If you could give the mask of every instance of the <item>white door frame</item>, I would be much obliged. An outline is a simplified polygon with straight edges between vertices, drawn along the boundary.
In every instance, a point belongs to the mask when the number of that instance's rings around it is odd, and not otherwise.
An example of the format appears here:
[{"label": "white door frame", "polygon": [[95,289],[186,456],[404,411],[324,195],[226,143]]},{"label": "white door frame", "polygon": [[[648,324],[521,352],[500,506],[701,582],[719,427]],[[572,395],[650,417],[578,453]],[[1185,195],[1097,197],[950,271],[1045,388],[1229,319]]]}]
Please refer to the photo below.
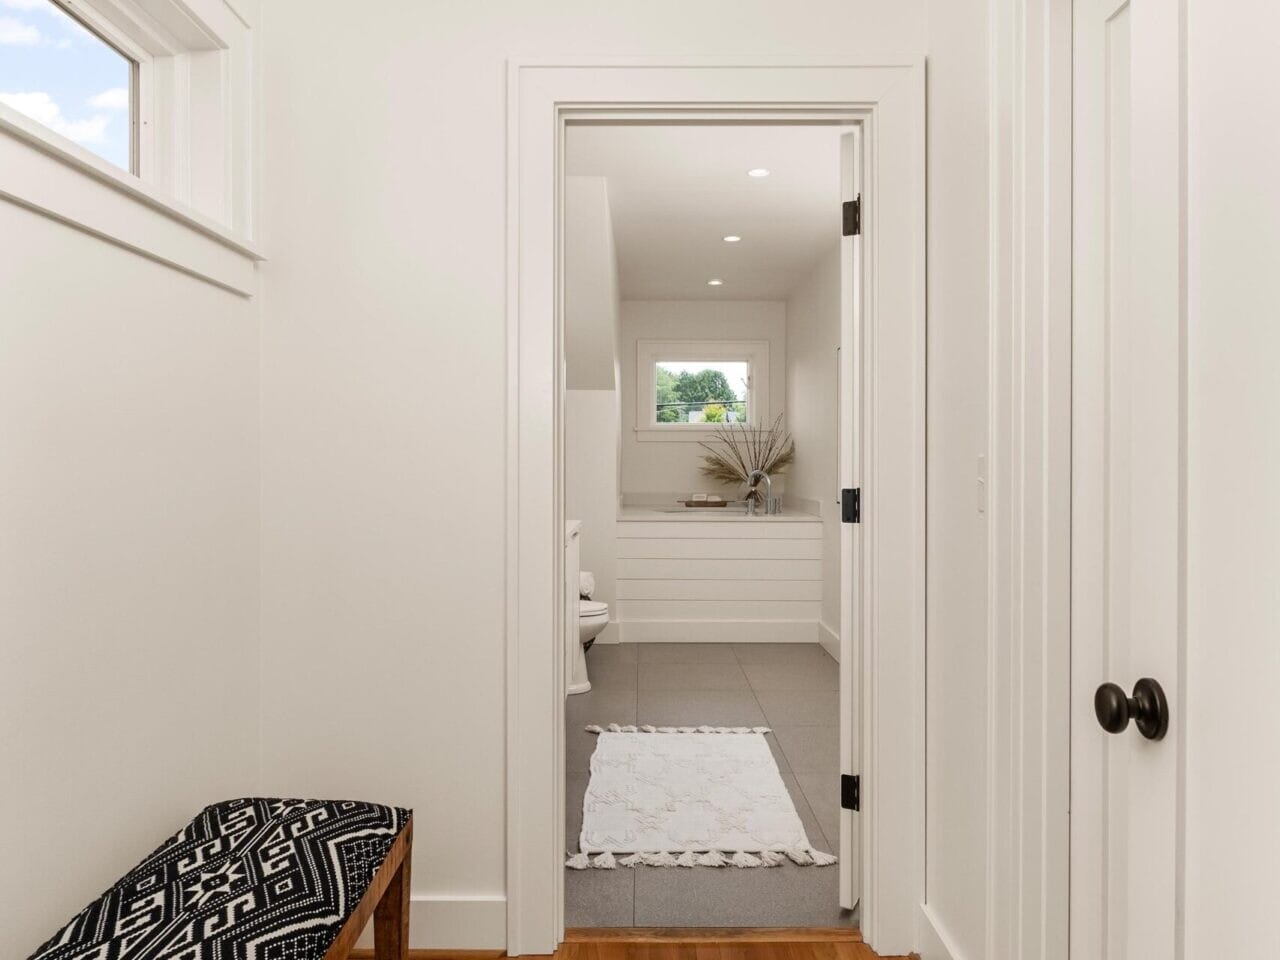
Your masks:
[{"label": "white door frame", "polygon": [[783,119],[860,115],[864,126],[866,355],[865,438],[870,453],[863,479],[864,675],[859,752],[862,760],[861,877],[863,934],[881,953],[905,953],[914,948],[916,914],[924,895],[925,220],[924,63],[850,66],[838,63],[752,63],[629,59],[614,61],[511,62],[508,73],[507,315],[508,319],[507,610],[507,951],[512,955],[552,953],[563,937],[564,765],[560,581],[563,534],[559,397],[561,393],[559,230],[561,153],[565,116],[586,110],[628,111],[632,115]]},{"label": "white door frame", "polygon": [[[988,633],[985,654],[987,665],[985,745],[976,745],[975,760],[985,765],[986,862],[974,865],[975,882],[985,885],[984,944],[967,955],[995,960],[1067,960],[1069,907],[1071,386],[1072,0],[997,0],[989,7],[988,90],[988,218],[984,240],[988,250],[988,449],[985,462],[988,583]],[[928,902],[922,911],[921,956],[963,958],[951,940],[946,921]],[[946,805],[947,796],[931,797],[930,804]]]},{"label": "white door frame", "polygon": [[[864,468],[870,454],[869,431],[854,428],[863,423],[866,383],[864,359],[866,342],[862,294],[864,276],[868,268],[861,249],[861,233],[840,237],[840,333],[837,351],[836,472],[836,497],[843,511],[843,490],[861,488]],[[841,524],[839,540],[840,561],[838,646],[839,652],[839,774],[860,776],[862,681],[864,673],[861,657],[867,627],[862,553],[865,547],[861,524]],[[861,876],[854,873],[860,869],[861,817],[856,811],[840,809],[839,838],[830,838],[841,858],[839,885],[839,905],[849,910],[860,904]],[[840,136],[841,203],[858,202],[866,185],[863,176],[863,133],[861,123]]]}]

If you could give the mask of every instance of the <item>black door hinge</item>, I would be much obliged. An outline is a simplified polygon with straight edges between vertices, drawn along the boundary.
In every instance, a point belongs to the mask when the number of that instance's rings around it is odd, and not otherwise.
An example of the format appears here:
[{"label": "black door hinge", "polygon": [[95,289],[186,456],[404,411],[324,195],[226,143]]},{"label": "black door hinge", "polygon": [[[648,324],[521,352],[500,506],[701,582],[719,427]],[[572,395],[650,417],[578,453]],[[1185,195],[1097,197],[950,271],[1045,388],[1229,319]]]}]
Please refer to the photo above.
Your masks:
[{"label": "black door hinge", "polygon": [[844,488],[841,492],[841,503],[842,511],[841,518],[843,523],[860,523],[860,488]]},{"label": "black door hinge", "polygon": [[844,202],[842,206],[843,236],[861,235],[861,199],[859,194],[855,199]]},{"label": "black door hinge", "polygon": [[841,775],[841,808],[858,812],[860,808],[860,775]]}]

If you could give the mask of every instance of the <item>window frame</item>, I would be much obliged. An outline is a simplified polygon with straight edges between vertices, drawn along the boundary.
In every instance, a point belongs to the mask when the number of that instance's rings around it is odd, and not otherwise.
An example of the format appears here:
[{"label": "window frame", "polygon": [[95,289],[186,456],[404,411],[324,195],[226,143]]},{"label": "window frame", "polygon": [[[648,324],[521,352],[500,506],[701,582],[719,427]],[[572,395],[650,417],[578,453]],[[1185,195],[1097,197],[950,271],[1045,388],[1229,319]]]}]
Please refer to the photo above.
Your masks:
[{"label": "window frame", "polygon": [[96,8],[85,3],[73,3],[68,0],[49,0],[131,63],[129,94],[130,98],[130,163],[127,173],[142,180],[149,172],[149,158],[144,159],[143,130],[153,125],[151,116],[153,99],[150,95],[155,76],[153,54],[126,30],[122,30]]},{"label": "window frame", "polygon": [[[140,116],[142,100],[140,92],[145,73],[149,76],[150,54],[92,7],[67,0],[45,0],[129,63],[128,91],[129,95],[128,167],[112,166],[134,176],[140,176],[141,151],[139,130],[142,124]],[[40,126],[47,131],[51,144],[61,149],[85,149],[50,128]]]},{"label": "window frame", "polygon": [[759,430],[769,422],[770,372],[769,340],[654,340],[638,339],[636,343],[636,392],[635,431],[638,441],[663,441],[678,440],[701,441],[726,425],[711,423],[662,423],[657,421],[656,400],[656,367],[659,362],[682,362],[713,361],[744,362],[748,364],[747,421],[743,425],[746,429]]},{"label": "window frame", "polygon": [[265,258],[255,245],[256,131],[255,0],[53,0],[61,9],[136,64],[132,83],[134,139],[130,172],[0,103],[0,169],[7,171],[0,197],[161,263],[248,297],[256,292],[256,264]]}]

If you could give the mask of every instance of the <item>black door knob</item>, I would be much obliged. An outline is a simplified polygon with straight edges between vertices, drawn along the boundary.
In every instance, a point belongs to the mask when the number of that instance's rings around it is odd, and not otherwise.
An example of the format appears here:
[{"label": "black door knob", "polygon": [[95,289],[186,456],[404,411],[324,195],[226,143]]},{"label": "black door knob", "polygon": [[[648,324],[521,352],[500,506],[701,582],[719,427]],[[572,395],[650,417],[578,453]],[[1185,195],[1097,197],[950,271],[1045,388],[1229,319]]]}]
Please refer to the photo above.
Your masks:
[{"label": "black door knob", "polygon": [[1136,682],[1132,697],[1127,697],[1121,687],[1113,683],[1104,683],[1098,687],[1094,697],[1095,713],[1101,726],[1109,733],[1118,734],[1125,730],[1132,718],[1141,735],[1151,740],[1160,740],[1166,735],[1169,722],[1169,712],[1167,700],[1160,684],[1152,678],[1142,678]]}]

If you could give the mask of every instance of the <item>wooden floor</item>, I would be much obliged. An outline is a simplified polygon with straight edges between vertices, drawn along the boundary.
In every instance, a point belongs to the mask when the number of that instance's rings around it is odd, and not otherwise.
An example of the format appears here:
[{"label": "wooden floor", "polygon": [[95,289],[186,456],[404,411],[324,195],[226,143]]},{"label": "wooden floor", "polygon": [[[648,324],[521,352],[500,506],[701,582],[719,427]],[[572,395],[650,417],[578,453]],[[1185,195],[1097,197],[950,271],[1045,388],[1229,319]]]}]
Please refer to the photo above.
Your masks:
[{"label": "wooden floor", "polygon": [[[881,958],[862,942],[858,931],[845,928],[827,929],[688,928],[684,929],[642,928],[571,929],[566,930],[566,939],[554,956],[554,960],[907,960],[903,958]],[[410,960],[498,960],[505,955],[499,951],[460,951],[425,950],[409,952]],[[371,950],[352,953],[353,960],[373,957]]]}]

